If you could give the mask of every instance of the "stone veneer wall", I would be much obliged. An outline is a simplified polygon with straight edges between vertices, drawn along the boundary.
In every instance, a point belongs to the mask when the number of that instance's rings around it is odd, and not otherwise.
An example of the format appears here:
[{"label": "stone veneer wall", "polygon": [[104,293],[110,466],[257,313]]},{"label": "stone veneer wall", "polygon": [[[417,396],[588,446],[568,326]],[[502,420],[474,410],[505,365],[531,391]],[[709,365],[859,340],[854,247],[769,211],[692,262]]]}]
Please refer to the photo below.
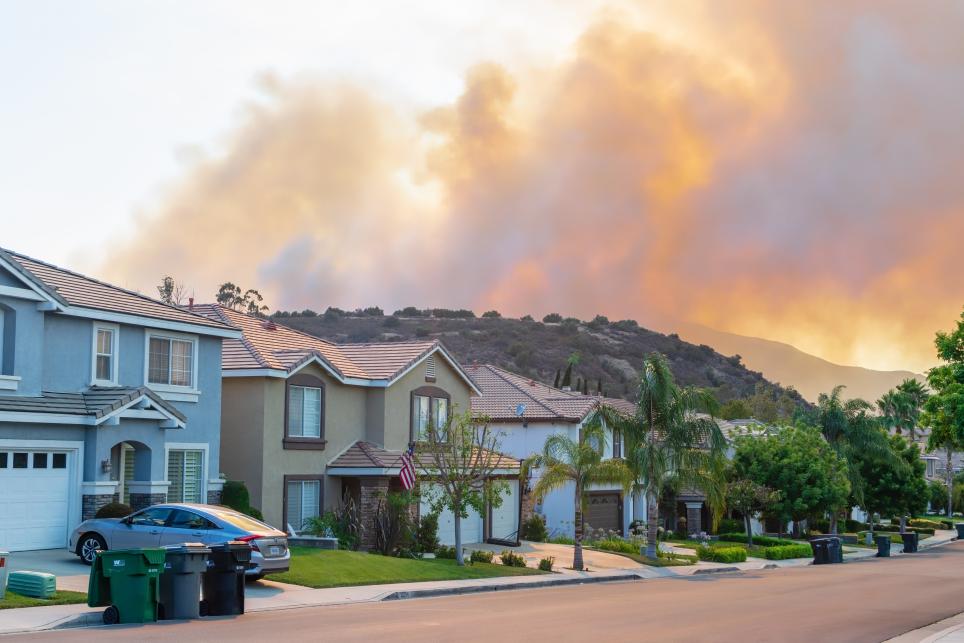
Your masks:
[{"label": "stone veneer wall", "polygon": [[386,477],[362,477],[360,481],[359,521],[360,525],[360,549],[366,551],[374,549],[376,542],[373,522],[380,500],[388,494],[390,478]]},{"label": "stone veneer wall", "polygon": [[220,505],[222,497],[222,490],[209,490],[207,494],[207,504],[214,505]]},{"label": "stone veneer wall", "polygon": [[101,508],[113,502],[119,502],[119,494],[116,493],[112,494],[101,494],[97,495],[89,494],[82,495],[82,520],[88,520],[94,518],[97,511]]},{"label": "stone veneer wall", "polygon": [[130,493],[130,503],[131,507],[135,512],[155,504],[165,503],[167,500],[167,493],[153,493],[149,494],[141,493]]}]

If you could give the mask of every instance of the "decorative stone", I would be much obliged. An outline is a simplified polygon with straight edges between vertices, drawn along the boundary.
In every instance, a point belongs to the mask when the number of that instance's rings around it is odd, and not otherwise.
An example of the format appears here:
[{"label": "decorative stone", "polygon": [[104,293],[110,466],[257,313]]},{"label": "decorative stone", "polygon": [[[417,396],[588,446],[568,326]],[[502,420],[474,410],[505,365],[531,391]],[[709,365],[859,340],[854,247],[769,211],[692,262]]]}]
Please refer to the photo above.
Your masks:
[{"label": "decorative stone", "polygon": [[222,490],[209,490],[207,494],[207,504],[212,505],[220,505],[222,497]]},{"label": "decorative stone", "polygon": [[389,491],[389,477],[362,477],[360,481],[360,500],[359,505],[360,527],[360,549],[366,551],[374,549],[376,544],[374,520],[379,504]]},{"label": "decorative stone", "polygon": [[99,494],[95,495],[91,494],[86,494],[82,496],[82,520],[88,520],[94,518],[98,510],[116,500],[118,494]]},{"label": "decorative stone", "polygon": [[153,505],[167,502],[167,493],[152,493],[148,494],[142,493],[132,493],[130,495],[130,503],[131,507],[135,512]]}]

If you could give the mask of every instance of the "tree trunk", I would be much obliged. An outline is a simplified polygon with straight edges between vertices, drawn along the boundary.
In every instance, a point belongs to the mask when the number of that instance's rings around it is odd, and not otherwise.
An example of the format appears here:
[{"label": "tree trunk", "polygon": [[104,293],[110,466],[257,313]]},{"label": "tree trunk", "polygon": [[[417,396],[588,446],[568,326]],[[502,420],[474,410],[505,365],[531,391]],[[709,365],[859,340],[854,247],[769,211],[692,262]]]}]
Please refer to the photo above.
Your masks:
[{"label": "tree trunk", "polygon": [[657,541],[658,537],[658,520],[659,516],[658,503],[658,497],[653,492],[648,492],[646,496],[648,505],[647,524],[647,542],[645,555],[649,558],[654,560],[658,558],[658,545]]},{"label": "tree trunk", "polygon": [[752,537],[751,518],[748,512],[744,514],[744,519],[748,546],[753,546]]},{"label": "tree trunk", "polygon": [[906,533],[907,518],[904,514],[899,517],[899,525],[900,533]]},{"label": "tree trunk", "polygon": [[952,452],[950,448],[947,448],[947,454],[946,473],[948,497],[947,508],[947,515],[948,519],[951,519],[953,514],[953,477],[952,456]]},{"label": "tree trunk", "polygon": [[460,515],[458,511],[453,512],[454,522],[455,546],[457,566],[464,566],[464,558],[462,550],[461,541],[460,519]]},{"label": "tree trunk", "polygon": [[836,511],[831,511],[829,527],[830,534],[836,535],[838,532],[838,523]]},{"label": "tree trunk", "polygon": [[574,548],[573,569],[581,572],[584,568],[582,545],[583,531],[582,489],[576,484],[574,515]]}]

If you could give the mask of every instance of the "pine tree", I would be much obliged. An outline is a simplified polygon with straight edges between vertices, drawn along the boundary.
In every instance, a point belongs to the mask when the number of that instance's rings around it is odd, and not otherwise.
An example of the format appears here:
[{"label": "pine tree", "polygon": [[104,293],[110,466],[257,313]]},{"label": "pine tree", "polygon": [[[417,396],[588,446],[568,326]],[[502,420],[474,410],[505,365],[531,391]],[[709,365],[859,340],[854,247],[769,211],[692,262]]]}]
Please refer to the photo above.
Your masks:
[{"label": "pine tree", "polygon": [[574,390],[578,392],[582,391],[583,385],[582,379],[581,377],[577,377],[575,389]]},{"label": "pine tree", "polygon": [[581,390],[584,395],[588,395],[589,389],[589,385],[588,378],[583,381],[582,388]]},{"label": "pine tree", "polygon": [[560,386],[563,388],[571,386],[572,364],[570,363],[567,367],[563,376]]},{"label": "pine tree", "polygon": [[557,389],[558,389],[560,385],[560,381],[561,373],[560,369],[556,369],[553,387]]},{"label": "pine tree", "polygon": [[602,381],[600,377],[597,383],[597,389],[596,391],[598,395],[602,396],[604,394],[603,393]]}]

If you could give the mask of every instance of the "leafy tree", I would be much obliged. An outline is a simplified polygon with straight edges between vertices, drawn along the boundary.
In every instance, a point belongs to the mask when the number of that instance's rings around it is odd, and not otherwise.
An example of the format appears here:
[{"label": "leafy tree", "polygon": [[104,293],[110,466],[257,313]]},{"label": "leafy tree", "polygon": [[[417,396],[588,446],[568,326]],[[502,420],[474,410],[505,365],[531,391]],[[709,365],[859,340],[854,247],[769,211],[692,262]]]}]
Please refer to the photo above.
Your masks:
[{"label": "leafy tree", "polygon": [[884,516],[898,516],[915,515],[926,511],[929,498],[929,490],[924,475],[927,466],[920,458],[920,451],[917,445],[904,439],[900,436],[894,435],[889,438],[891,449],[896,457],[883,459],[867,456],[861,453],[857,455],[859,472],[864,482],[864,500],[861,506],[869,516],[878,513]]},{"label": "leafy tree", "polygon": [[648,518],[646,557],[657,558],[658,500],[663,489],[679,490],[685,488],[699,489],[707,496],[707,503],[718,518],[724,504],[725,485],[723,481],[726,441],[718,425],[711,415],[696,414],[715,411],[715,399],[705,390],[677,387],[665,356],[653,352],[645,358],[638,391],[636,412],[630,417],[607,406],[601,406],[590,418],[601,417],[610,428],[624,436],[626,462],[632,474],[634,485],[646,497]]},{"label": "leafy tree", "polygon": [[780,493],[746,478],[742,478],[731,481],[726,487],[726,498],[727,506],[739,512],[743,516],[748,545],[752,545],[752,537],[751,520],[755,514],[768,510],[780,500]]},{"label": "leafy tree", "polygon": [[771,504],[765,515],[779,519],[782,525],[791,520],[798,526],[801,520],[817,518],[844,505],[847,501],[851,490],[847,472],[847,462],[832,448],[815,427],[797,426],[785,428],[771,435],[757,436],[739,436],[734,441],[733,471],[738,478],[747,479],[780,492],[779,501]]},{"label": "leafy tree", "polygon": [[556,313],[549,313],[543,317],[543,322],[546,323],[555,323],[553,324],[561,323],[563,318],[560,314]]},{"label": "leafy tree", "polygon": [[520,318],[520,321],[527,322],[533,322],[535,321],[533,317],[531,315],[527,314]]},{"label": "leafy tree", "polygon": [[949,497],[946,483],[931,480],[928,484],[929,499],[931,510],[936,511],[939,509],[947,509]]},{"label": "leafy tree", "polygon": [[739,399],[735,399],[723,404],[720,409],[720,417],[725,420],[744,419],[753,417],[753,414],[747,402]]},{"label": "leafy tree", "polygon": [[546,440],[541,453],[529,457],[524,463],[523,476],[527,476],[530,471],[539,470],[540,476],[533,490],[534,498],[541,499],[553,491],[573,483],[574,487],[574,547],[573,570],[584,570],[582,543],[587,493],[594,485],[621,484],[627,492],[632,483],[632,474],[623,461],[616,459],[603,460],[602,456],[605,446],[605,433],[597,417],[588,421],[584,426],[577,442],[564,433],[551,434]]},{"label": "leafy tree", "polygon": [[256,289],[249,289],[243,292],[240,287],[230,282],[225,282],[219,287],[215,299],[220,305],[252,315],[257,316],[263,316],[268,313],[269,308],[263,304],[263,297]]},{"label": "leafy tree", "polygon": [[493,319],[497,319],[503,316],[496,310],[490,310],[485,312],[481,316],[482,318]]},{"label": "leafy tree", "polygon": [[948,492],[947,515],[951,517],[953,506],[953,472],[952,461],[953,453],[964,448],[964,312],[956,323],[956,328],[949,332],[938,332],[935,341],[938,357],[943,363],[931,369],[927,376],[928,383],[933,393],[924,404],[924,412],[921,419],[923,424],[931,429],[927,446],[931,450],[943,449],[946,455],[946,465],[945,470]]},{"label": "leafy tree", "polygon": [[500,445],[498,436],[490,430],[487,417],[474,417],[470,412],[451,416],[441,428],[429,423],[424,441],[416,444],[415,461],[422,474],[436,484],[440,492],[433,498],[429,498],[433,512],[439,513],[444,509],[451,511],[454,518],[455,544],[457,565],[464,566],[464,559],[462,549],[461,520],[468,517],[468,509],[472,508],[482,514],[487,506],[497,507],[501,505],[502,497],[508,490],[508,484],[491,478],[499,462],[498,454]]},{"label": "leafy tree", "polygon": [[606,316],[602,315],[596,315],[588,324],[589,328],[597,329],[605,327],[610,324],[610,320]]},{"label": "leafy tree", "polygon": [[186,294],[186,287],[182,284],[178,282],[171,276],[165,276],[162,280],[161,284],[157,286],[157,289],[160,300],[171,305],[182,305]]},{"label": "leafy tree", "polygon": [[226,282],[220,285],[215,298],[217,303],[228,308],[235,308],[241,297],[241,288],[230,282]]}]

